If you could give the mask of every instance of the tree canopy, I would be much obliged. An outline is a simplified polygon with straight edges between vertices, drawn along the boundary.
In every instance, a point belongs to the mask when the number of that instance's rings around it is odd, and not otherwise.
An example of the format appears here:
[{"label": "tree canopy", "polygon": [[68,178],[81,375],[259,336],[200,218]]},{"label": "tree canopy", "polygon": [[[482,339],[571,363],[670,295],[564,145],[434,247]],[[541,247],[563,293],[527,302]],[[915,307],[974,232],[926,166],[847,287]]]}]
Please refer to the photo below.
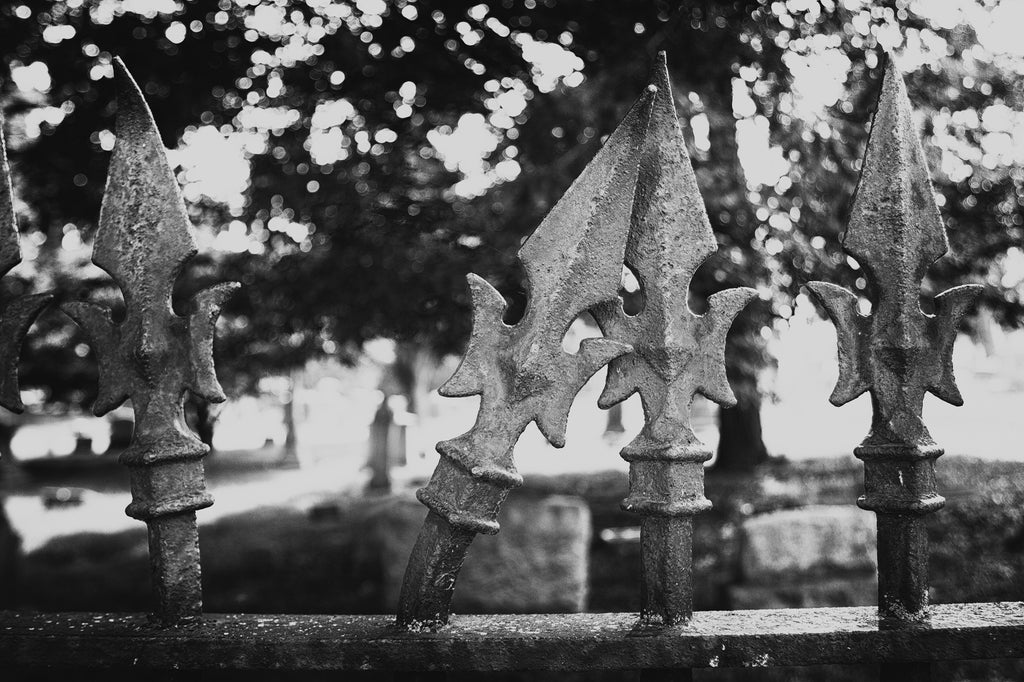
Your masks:
[{"label": "tree canopy", "polygon": [[[1022,319],[1024,151],[1012,136],[1024,132],[1024,52],[1005,29],[1014,3],[983,0],[942,3],[870,0],[695,0],[630,3],[595,0],[489,0],[475,5],[447,0],[220,0],[216,3],[175,0],[26,0],[0,7],[0,100],[6,115],[23,231],[37,284],[57,287],[64,296],[95,295],[103,282],[83,261],[96,221],[113,134],[112,57],[119,54],[142,85],[168,148],[174,149],[184,193],[208,251],[181,286],[195,288],[212,278],[238,278],[245,290],[228,308],[220,347],[227,383],[243,388],[254,373],[287,368],[318,354],[350,354],[367,339],[382,336],[425,344],[442,353],[460,349],[469,327],[465,273],[475,271],[491,279],[514,303],[525,296],[514,257],[520,240],[536,226],[643,88],[654,53],[666,50],[679,113],[720,250],[697,274],[694,307],[715,290],[740,284],[758,287],[763,302],[739,318],[728,358],[739,393],[755,393],[754,370],[767,362],[761,340],[792,314],[801,283],[815,278],[845,283],[868,298],[867,283],[839,245],[862,156],[885,48],[896,51],[916,109],[954,252],[933,270],[935,286],[969,278],[988,283],[984,302],[1008,325]],[[55,367],[53,355],[81,348],[66,323],[49,318],[30,347],[32,367]],[[41,372],[35,381],[59,395],[61,378]],[[223,162],[212,167],[194,151],[203,149]]]}]

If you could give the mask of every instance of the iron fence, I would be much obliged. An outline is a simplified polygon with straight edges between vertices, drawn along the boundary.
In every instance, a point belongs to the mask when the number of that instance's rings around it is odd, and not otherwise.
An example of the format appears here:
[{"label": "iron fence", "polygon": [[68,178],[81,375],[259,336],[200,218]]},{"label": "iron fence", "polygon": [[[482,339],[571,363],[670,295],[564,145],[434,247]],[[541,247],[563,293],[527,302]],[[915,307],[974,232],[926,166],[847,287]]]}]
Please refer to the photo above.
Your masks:
[{"label": "iron fence", "polygon": [[[149,108],[122,62],[114,63],[118,90],[117,136],[93,257],[125,294],[126,317],[117,323],[105,307],[87,302],[62,307],[86,330],[98,358],[101,384],[94,411],[101,415],[130,398],[136,415],[136,433],[121,459],[131,472],[132,501],[126,513],[147,523],[154,597],[152,614],[0,613],[0,660],[13,669],[59,667],[96,668],[395,671],[645,670],[655,676],[685,678],[693,668],[879,663],[884,680],[928,680],[934,661],[1024,657],[1024,603],[928,605],[928,543],[921,519],[945,504],[935,485],[934,462],[942,453],[920,418],[925,392],[960,405],[950,357],[958,323],[981,289],[975,285],[957,287],[937,296],[934,317],[919,309],[920,282],[930,264],[946,252],[947,243],[902,78],[888,61],[844,247],[860,263],[877,292],[870,315],[861,314],[857,295],[821,281],[807,286],[838,327],[840,378],[830,401],[839,406],[869,391],[874,411],[870,432],[854,453],[865,463],[865,494],[857,503],[878,516],[878,607],[709,612],[693,612],[692,519],[711,504],[704,496],[704,464],[712,455],[690,426],[690,404],[697,392],[725,406],[735,402],[725,374],[724,339],[735,316],[757,293],[749,288],[728,289],[711,297],[707,314],[697,317],[685,305],[691,278],[717,247],[684,145],[662,55],[650,84],[616,130],[519,252],[531,291],[526,315],[512,327],[501,321],[506,302],[484,279],[469,275],[475,326],[464,361],[440,392],[449,396],[481,395],[477,422],[467,433],[439,444],[440,463],[419,497],[429,510],[408,564],[396,618],[381,616],[208,615],[202,608],[196,511],[210,505],[201,461],[206,449],[185,426],[181,404],[187,391],[210,402],[224,400],[211,361],[215,319],[236,284],[221,284],[196,294],[185,317],[170,309],[172,285],[197,247]],[[512,459],[513,445],[532,421],[553,445],[562,446],[570,404],[584,383],[605,364],[609,369],[600,404],[605,408],[640,393],[646,426],[621,454],[630,464],[630,492],[622,507],[641,515],[641,613],[449,617],[451,596],[474,535],[498,532],[497,512],[509,491],[522,483]],[[29,325],[50,298],[36,295],[9,302],[0,321],[0,350],[4,359],[0,404],[18,411],[17,351]],[[0,270],[6,272],[20,260],[6,160],[0,166]],[[574,318],[590,310],[605,336],[584,341],[577,354],[562,350],[561,340]],[[617,296],[623,262],[638,275],[646,304],[638,315],[626,315]]]}]

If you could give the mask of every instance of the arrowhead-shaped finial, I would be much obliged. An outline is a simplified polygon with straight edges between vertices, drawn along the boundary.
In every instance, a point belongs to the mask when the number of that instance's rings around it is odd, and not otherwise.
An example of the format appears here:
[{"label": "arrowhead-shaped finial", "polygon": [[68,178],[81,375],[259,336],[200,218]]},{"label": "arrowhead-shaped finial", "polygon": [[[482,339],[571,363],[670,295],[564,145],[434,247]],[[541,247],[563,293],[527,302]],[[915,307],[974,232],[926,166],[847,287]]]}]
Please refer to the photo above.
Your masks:
[{"label": "arrowhead-shaped finial", "polygon": [[897,307],[909,313],[917,310],[920,284],[929,266],[947,252],[948,244],[932,186],[905,85],[892,56],[887,54],[881,91],[872,124],[861,176],[857,188],[847,232],[843,241],[844,249],[859,261],[885,296],[901,296]]},{"label": "arrowhead-shaped finial", "polygon": [[920,284],[929,266],[946,252],[948,244],[933,192],[906,89],[893,58],[889,55],[843,248],[857,259],[875,290],[871,315],[860,315],[857,296],[843,288],[817,281],[807,287],[827,311],[837,328],[840,376],[830,401],[840,406],[867,391],[871,392],[873,412],[871,431],[853,453],[865,462],[865,494],[857,502],[862,508],[878,512],[879,610],[883,618],[917,622],[925,615],[928,600],[927,533],[921,517],[942,507],[945,500],[936,492],[934,462],[944,451],[936,445],[921,419],[925,392],[957,406],[963,402],[953,376],[952,351],[959,322],[982,288],[972,285],[953,288],[935,298],[935,316],[923,314],[919,306]]},{"label": "arrowhead-shaped finial", "polygon": [[957,324],[982,288],[975,285],[954,288],[936,298],[937,316],[926,316],[919,307],[920,285],[928,267],[947,251],[948,244],[904,83],[891,56],[887,56],[882,86],[843,248],[857,259],[876,290],[872,316],[859,315],[856,295],[833,285],[817,282],[807,285],[835,321],[839,335],[840,377],[831,401],[838,406],[871,389],[877,398],[876,420],[881,420],[876,437],[931,440],[919,418],[925,390],[954,405],[962,402],[953,377],[950,356]]},{"label": "arrowhead-shaped finial", "polygon": [[154,582],[158,596],[157,614],[166,621],[197,615],[201,607],[195,511],[213,503],[205,488],[201,458],[209,450],[186,427],[182,406],[186,390],[213,403],[225,400],[214,371],[212,352],[214,326],[222,304],[239,285],[227,282],[202,291],[193,298],[186,318],[173,313],[171,297],[174,285],[186,262],[196,254],[196,246],[182,198],[151,113],[139,89],[120,59],[114,61],[118,98],[117,133],[92,261],[112,276],[124,295],[126,310],[124,322],[115,323],[108,307],[84,302],[63,304],[62,309],[85,329],[99,362],[100,390],[93,410],[100,416],[130,398],[137,418],[132,441],[120,458],[131,470],[133,499],[126,513],[150,524]]},{"label": "arrowhead-shaped finial", "polygon": [[698,267],[718,249],[686,149],[674,105],[664,53],[659,55],[652,80],[657,86],[651,125],[641,159],[636,197],[625,261],[639,277],[645,306],[635,317],[625,313],[619,300],[597,306],[594,314],[606,337],[632,346],[633,352],[612,360],[599,406],[608,407],[639,391],[645,414],[645,428],[620,454],[630,463],[630,492],[622,507],[641,514],[642,560],[642,622],[676,623],[688,619],[692,611],[691,516],[711,506],[703,494],[703,465],[712,455],[692,431],[690,407],[696,392],[727,406],[735,403],[725,372],[725,337],[736,315],[756,293],[752,288],[734,288],[712,295],[706,315],[696,316],[688,307],[689,286]]},{"label": "arrowhead-shaped finial", "polygon": [[623,453],[697,443],[689,424],[689,407],[695,392],[728,406],[735,402],[725,374],[724,351],[726,334],[736,314],[757,293],[750,287],[717,292],[709,301],[709,312],[702,317],[692,313],[687,304],[690,283],[698,267],[717,250],[717,245],[692,168],[675,111],[664,54],[660,55],[653,79],[658,88],[650,129],[641,162],[636,202],[625,258],[640,280],[645,306],[637,316],[626,315],[619,302],[602,305],[594,313],[607,338],[630,344],[635,351],[612,361],[600,405],[607,408],[639,391],[648,417],[643,433]]}]

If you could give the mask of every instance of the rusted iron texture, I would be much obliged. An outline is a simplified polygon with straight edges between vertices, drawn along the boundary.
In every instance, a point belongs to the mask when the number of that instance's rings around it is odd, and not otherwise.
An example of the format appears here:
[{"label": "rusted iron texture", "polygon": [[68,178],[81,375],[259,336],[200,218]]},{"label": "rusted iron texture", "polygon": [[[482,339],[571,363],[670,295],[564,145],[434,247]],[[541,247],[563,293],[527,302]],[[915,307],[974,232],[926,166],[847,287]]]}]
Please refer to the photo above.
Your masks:
[{"label": "rusted iron texture", "polygon": [[214,403],[226,399],[215,375],[212,354],[215,325],[221,306],[238,285],[226,282],[199,292],[191,301],[185,318],[172,312],[172,289],[186,262],[196,254],[197,247],[179,190],[151,113],[139,89],[119,58],[114,64],[118,92],[117,133],[92,261],[109,274],[123,293],[126,307],[124,320],[116,323],[108,306],[87,302],[66,303],[60,307],[86,331],[99,364],[100,383],[94,411],[99,417],[130,398],[135,414],[135,428],[131,443],[119,458],[130,469],[133,500],[125,513],[148,524],[156,619],[167,624],[201,614],[201,590],[196,510],[212,505],[212,497],[206,492],[202,460],[208,449],[187,427],[182,409],[186,391]]},{"label": "rusted iron texture", "polygon": [[692,612],[692,515],[711,507],[703,492],[703,465],[713,454],[694,434],[690,421],[690,405],[697,392],[727,407],[736,403],[724,371],[725,337],[735,317],[757,292],[749,288],[732,288],[710,296],[707,315],[693,315],[688,306],[689,285],[698,267],[718,249],[690,163],[673,102],[665,55],[661,53],[652,79],[657,88],[650,128],[644,144],[631,227],[624,260],[639,278],[645,306],[635,317],[624,312],[621,300],[595,307],[595,317],[606,338],[632,345],[634,351],[611,361],[599,405],[605,409],[639,392],[646,422],[640,434],[620,452],[630,464],[630,492],[622,508],[641,514],[642,582],[641,620],[646,624],[675,623],[688,619]]},{"label": "rusted iron texture", "polygon": [[[19,391],[18,370],[20,350],[26,335],[34,320],[53,297],[48,294],[35,294],[17,297],[5,302],[0,317],[0,396],[0,405],[16,413],[20,413],[25,409]],[[7,159],[2,117],[0,117],[0,277],[4,276],[22,260],[16,217],[13,206],[13,196],[9,164]]]},{"label": "rusted iron texture", "polygon": [[568,413],[574,396],[599,368],[630,349],[626,344],[606,339],[585,339],[576,354],[563,351],[562,340],[569,326],[582,313],[617,296],[640,155],[649,122],[655,88],[648,89],[518,253],[528,279],[529,305],[523,319],[513,327],[502,322],[506,301],[487,281],[474,274],[467,276],[473,304],[473,332],[462,364],[439,392],[446,397],[482,395],[476,423],[469,432],[436,445],[441,459],[427,486],[417,496],[430,510],[407,567],[398,612],[399,622],[412,628],[446,623],[456,577],[475,533],[497,533],[499,508],[509,490],[522,484],[512,459],[513,447],[526,426],[535,421],[546,438],[557,447],[563,447]]},{"label": "rusted iron texture", "polygon": [[915,126],[907,91],[893,59],[889,56],[848,228],[843,241],[844,249],[857,260],[874,289],[871,315],[860,315],[857,295],[839,287],[818,281],[807,285],[837,327],[840,375],[830,401],[839,407],[869,390],[874,414],[870,432],[854,453],[865,463],[865,492],[857,504],[878,514],[879,613],[897,623],[925,619],[928,600],[928,543],[922,516],[943,507],[944,500],[936,491],[934,461],[942,453],[922,421],[922,404],[926,391],[955,406],[963,403],[953,375],[952,352],[958,324],[982,288],[976,285],[958,286],[935,297],[935,316],[923,313],[919,304],[921,280],[932,263],[947,252],[948,245]]},{"label": "rusted iron texture", "polygon": [[396,625],[390,616],[210,615],[172,627],[160,627],[135,614],[49,614],[0,612],[0,658],[8,670],[52,667],[82,669],[130,667],[134,669],[251,669],[372,671],[675,670],[682,668],[760,667],[914,661],[943,661],[1024,657],[1024,602],[935,605],[929,624],[897,629],[882,628],[874,607],[697,612],[686,626],[662,628],[642,637],[634,631],[635,613],[597,614],[454,616],[442,631],[412,633]]}]

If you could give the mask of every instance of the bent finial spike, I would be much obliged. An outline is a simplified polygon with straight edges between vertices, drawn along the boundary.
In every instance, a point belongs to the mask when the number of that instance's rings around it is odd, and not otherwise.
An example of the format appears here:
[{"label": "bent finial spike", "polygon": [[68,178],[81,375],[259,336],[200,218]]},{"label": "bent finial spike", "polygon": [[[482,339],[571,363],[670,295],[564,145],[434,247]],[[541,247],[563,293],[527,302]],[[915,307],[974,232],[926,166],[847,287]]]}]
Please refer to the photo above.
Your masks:
[{"label": "bent finial spike", "polygon": [[530,285],[527,312],[519,323],[510,327],[501,320],[505,301],[488,282],[472,274],[468,278],[473,304],[473,331],[464,359],[452,378],[440,389],[443,396],[482,395],[476,422],[470,431],[436,446],[442,457],[428,485],[417,496],[431,510],[409,563],[399,607],[399,623],[445,623],[455,578],[474,534],[498,532],[497,513],[509,489],[522,483],[512,459],[512,449],[523,430],[533,421],[552,445],[563,446],[567,417],[572,401],[587,380],[605,363],[628,350],[627,345],[607,339],[586,339],[575,355],[562,350],[562,337],[575,318],[596,304],[615,298],[619,284],[638,169],[656,87],[648,89],[522,247],[519,254]]}]

